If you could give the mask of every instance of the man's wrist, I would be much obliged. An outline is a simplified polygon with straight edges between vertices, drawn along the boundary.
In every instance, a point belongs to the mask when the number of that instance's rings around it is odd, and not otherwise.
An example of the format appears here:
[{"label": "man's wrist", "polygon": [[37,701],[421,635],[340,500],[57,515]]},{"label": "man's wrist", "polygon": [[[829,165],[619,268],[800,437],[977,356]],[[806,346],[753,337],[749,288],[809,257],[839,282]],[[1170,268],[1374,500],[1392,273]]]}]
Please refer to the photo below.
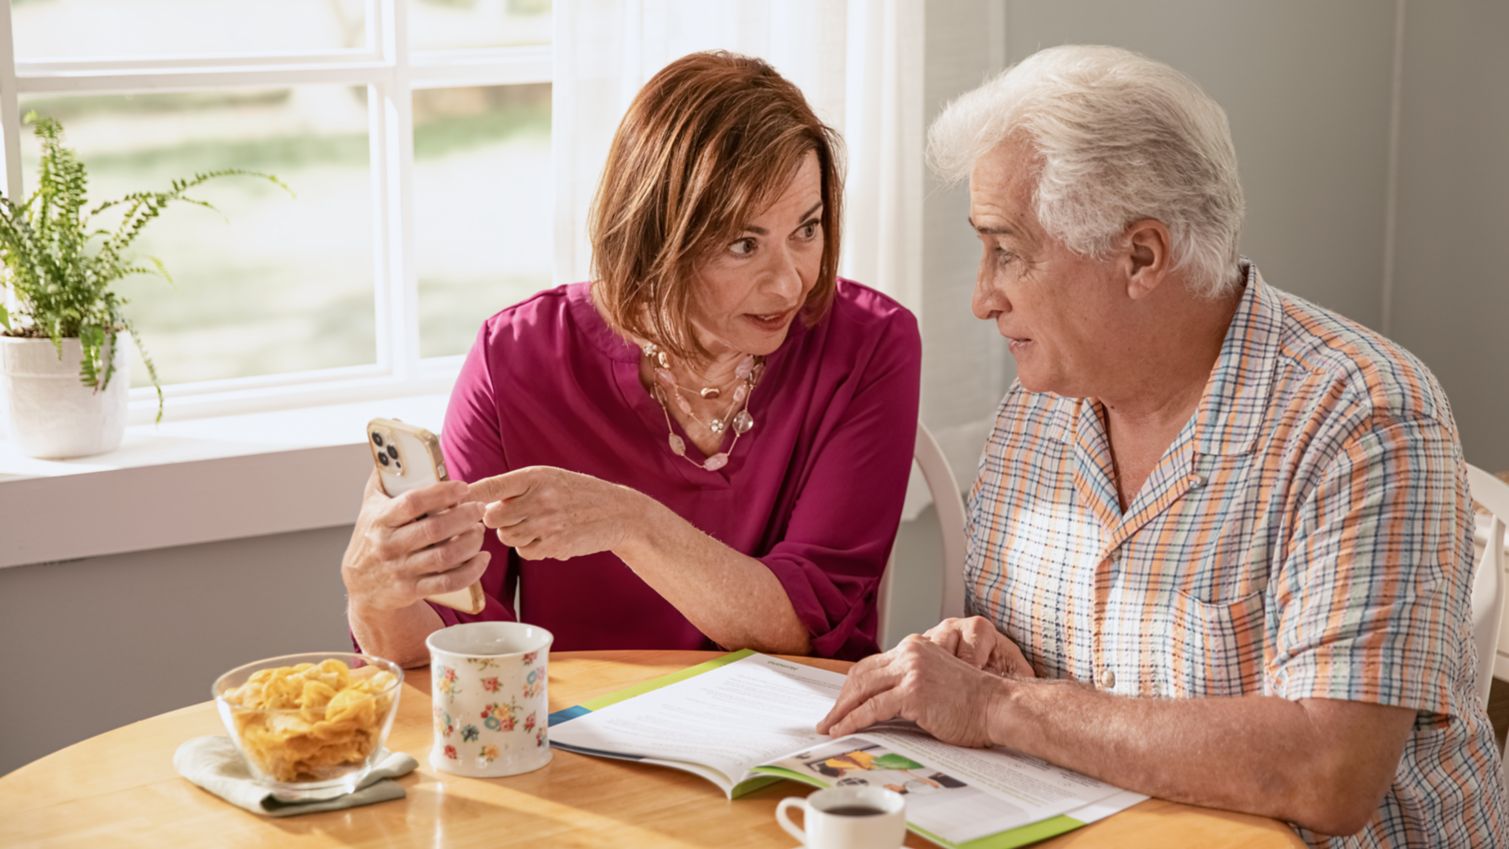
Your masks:
[{"label": "man's wrist", "polygon": [[989,692],[986,710],[987,722],[987,735],[991,746],[1015,748],[1016,732],[1022,725],[1017,716],[1024,689],[1030,685],[1030,680],[998,676],[991,674],[988,681]]}]

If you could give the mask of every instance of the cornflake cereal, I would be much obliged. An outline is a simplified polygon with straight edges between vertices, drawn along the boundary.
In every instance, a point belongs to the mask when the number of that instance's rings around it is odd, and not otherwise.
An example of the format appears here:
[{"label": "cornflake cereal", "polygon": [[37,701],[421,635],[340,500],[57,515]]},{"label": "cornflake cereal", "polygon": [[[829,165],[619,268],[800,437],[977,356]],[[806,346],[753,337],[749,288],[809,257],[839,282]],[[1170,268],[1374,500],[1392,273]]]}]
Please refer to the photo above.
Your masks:
[{"label": "cornflake cereal", "polygon": [[353,670],[343,662],[332,658],[321,662],[257,670],[246,683],[225,692],[223,697],[230,706],[243,751],[265,774],[284,782],[323,780],[346,771],[343,767],[363,763],[377,744],[395,692],[390,692],[397,678],[390,672],[370,665]]}]

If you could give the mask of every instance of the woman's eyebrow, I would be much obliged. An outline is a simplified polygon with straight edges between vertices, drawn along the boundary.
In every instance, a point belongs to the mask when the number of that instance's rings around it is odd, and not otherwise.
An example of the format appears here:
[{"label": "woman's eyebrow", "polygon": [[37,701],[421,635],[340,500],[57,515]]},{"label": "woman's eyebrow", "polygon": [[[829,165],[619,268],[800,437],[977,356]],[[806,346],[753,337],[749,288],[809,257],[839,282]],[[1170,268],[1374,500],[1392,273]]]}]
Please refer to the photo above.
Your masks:
[{"label": "woman's eyebrow", "polygon": [[[800,216],[801,221],[805,221],[815,213],[823,206],[823,202],[819,201]],[[748,225],[740,232],[748,232],[760,235],[768,235],[768,231],[765,228],[753,225]]]}]

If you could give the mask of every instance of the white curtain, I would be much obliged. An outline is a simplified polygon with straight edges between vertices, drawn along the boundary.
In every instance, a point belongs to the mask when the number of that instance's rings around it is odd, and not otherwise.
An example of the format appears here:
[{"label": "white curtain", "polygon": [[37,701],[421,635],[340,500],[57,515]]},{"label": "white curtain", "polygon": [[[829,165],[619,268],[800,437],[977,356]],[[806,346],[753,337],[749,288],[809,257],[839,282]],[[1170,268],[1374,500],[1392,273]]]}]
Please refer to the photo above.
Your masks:
[{"label": "white curtain", "polygon": [[915,0],[769,0],[765,2],[710,2],[706,0],[555,0],[555,66],[552,139],[556,184],[554,216],[556,281],[586,280],[591,263],[586,230],[587,214],[613,132],[634,94],[656,71],[678,57],[699,50],[722,49],[762,57],[802,89],[820,119],[841,133],[847,148],[846,209],[840,273],[892,295],[913,310],[920,310],[921,252],[923,6]]}]

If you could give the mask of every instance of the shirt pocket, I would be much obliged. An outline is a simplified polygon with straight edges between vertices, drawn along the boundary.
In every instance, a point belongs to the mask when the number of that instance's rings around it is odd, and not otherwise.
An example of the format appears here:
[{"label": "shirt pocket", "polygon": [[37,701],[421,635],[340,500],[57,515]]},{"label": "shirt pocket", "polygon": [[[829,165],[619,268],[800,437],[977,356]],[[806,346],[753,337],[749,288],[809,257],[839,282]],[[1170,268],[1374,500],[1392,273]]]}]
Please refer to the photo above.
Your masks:
[{"label": "shirt pocket", "polygon": [[1199,600],[1181,591],[1175,591],[1169,634],[1165,692],[1172,697],[1232,696],[1261,692],[1261,679],[1264,650],[1264,591],[1259,590],[1234,601],[1210,602]]}]

